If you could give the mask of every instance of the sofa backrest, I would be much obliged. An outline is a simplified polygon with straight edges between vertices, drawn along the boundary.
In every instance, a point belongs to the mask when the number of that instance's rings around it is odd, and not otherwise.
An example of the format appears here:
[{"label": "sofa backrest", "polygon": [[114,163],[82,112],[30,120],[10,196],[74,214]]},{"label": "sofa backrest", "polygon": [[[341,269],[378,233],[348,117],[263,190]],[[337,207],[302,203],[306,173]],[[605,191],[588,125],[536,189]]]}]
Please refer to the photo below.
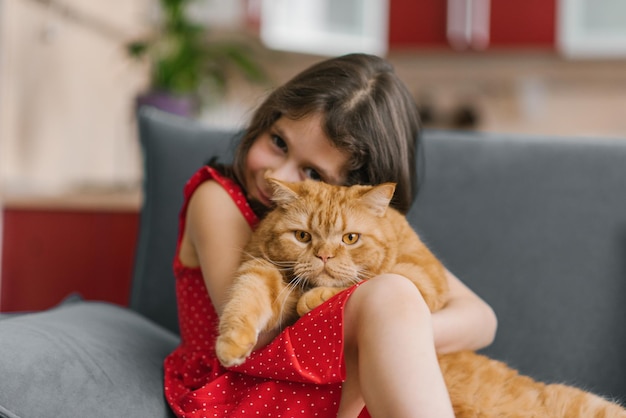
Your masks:
[{"label": "sofa backrest", "polygon": [[131,292],[130,305],[133,309],[172,331],[178,332],[178,323],[173,271],[172,267],[178,235],[178,217],[183,201],[183,189],[186,182],[196,170],[213,157],[218,157],[224,161],[231,161],[238,134],[231,132],[208,129],[195,122],[145,106],[138,111],[138,126],[143,158],[144,175],[143,182],[143,199]]},{"label": "sofa backrest", "polygon": [[[626,140],[566,139],[491,134],[426,131],[423,138],[424,186],[407,218],[448,268],[493,306],[500,322],[495,343],[484,352],[540,380],[565,382],[626,401],[626,255]],[[196,123],[150,109],[142,109],[138,118],[145,165],[144,198],[131,302],[134,309],[171,330],[177,330],[176,308],[172,268],[183,185],[190,175],[211,156],[220,156],[225,161],[231,159],[236,133],[211,130]]]},{"label": "sofa backrest", "polygon": [[542,380],[567,382],[626,401],[626,139],[556,138],[470,133],[430,132],[424,137],[425,175],[424,186],[408,217],[427,243],[452,271],[489,303],[497,314],[499,325],[495,343],[484,352]]}]

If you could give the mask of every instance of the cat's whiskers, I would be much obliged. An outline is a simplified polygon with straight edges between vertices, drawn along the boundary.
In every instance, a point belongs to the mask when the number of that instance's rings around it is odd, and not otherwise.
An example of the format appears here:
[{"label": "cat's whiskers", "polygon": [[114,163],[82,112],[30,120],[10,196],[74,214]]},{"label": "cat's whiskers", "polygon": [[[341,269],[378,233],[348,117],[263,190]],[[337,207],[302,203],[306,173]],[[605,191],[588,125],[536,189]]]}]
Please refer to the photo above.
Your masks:
[{"label": "cat's whiskers", "polygon": [[[279,319],[279,325],[281,332],[284,319],[283,317],[285,312],[286,312],[285,305],[287,301],[293,292],[297,287],[302,287],[303,291],[304,290],[306,282],[305,278],[298,276],[294,276],[292,280],[288,282],[286,286],[281,290],[277,296],[275,302],[280,300],[281,304]],[[286,291],[287,293],[286,295],[282,296]]]},{"label": "cat's whiskers", "polygon": [[268,262],[275,266],[279,271],[284,271],[289,272],[298,264],[294,261],[280,261],[274,260],[265,255],[259,257],[252,254],[244,251],[243,253],[252,259],[257,260],[263,260]]},{"label": "cat's whiskers", "polygon": [[[286,301],[287,301],[293,291],[293,286],[292,288],[291,283],[290,283],[276,296],[276,301],[280,300],[281,302],[281,306],[279,312],[279,318],[278,322],[280,331],[282,331],[283,327],[285,308]],[[285,292],[287,292],[287,293],[281,300],[281,295]]]},{"label": "cat's whiskers", "polygon": [[274,260],[270,258],[266,253],[261,256],[256,256],[248,251],[245,251],[245,249],[239,248],[238,249],[242,254],[247,256],[251,259],[258,260],[263,260],[267,261],[276,266],[287,267],[291,266],[291,267],[295,266],[296,262],[287,260],[281,261]]},{"label": "cat's whiskers", "polygon": [[356,277],[349,278],[348,281],[352,284],[357,284],[363,281],[364,280],[359,277],[360,276],[356,276]]},{"label": "cat's whiskers", "polygon": [[293,268],[297,263],[294,261],[278,261],[272,260],[268,258],[264,258],[271,263],[276,266],[283,267],[289,267]]},{"label": "cat's whiskers", "polygon": [[357,272],[356,277],[354,277],[351,281],[356,284],[362,281],[371,279],[377,275],[369,271],[364,269],[358,269]]},{"label": "cat's whiskers", "polygon": [[266,256],[264,256],[264,259],[269,262],[275,266],[283,268],[293,268],[296,264],[296,262],[288,261],[281,261],[273,260],[269,258]]}]

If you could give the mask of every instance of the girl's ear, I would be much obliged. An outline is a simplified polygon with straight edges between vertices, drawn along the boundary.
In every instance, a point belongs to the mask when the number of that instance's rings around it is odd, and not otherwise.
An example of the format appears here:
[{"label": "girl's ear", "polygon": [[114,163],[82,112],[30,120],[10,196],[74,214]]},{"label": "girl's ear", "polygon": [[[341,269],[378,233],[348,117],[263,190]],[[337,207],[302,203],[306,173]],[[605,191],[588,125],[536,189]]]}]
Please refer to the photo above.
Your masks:
[{"label": "girl's ear", "polygon": [[271,178],[267,178],[268,182],[272,188],[273,193],[272,194],[271,200],[279,206],[283,206],[288,204],[298,199],[297,186],[296,184],[292,183],[283,182],[279,180]]},{"label": "girl's ear", "polygon": [[389,205],[394,193],[396,185],[395,183],[384,183],[377,186],[373,186],[361,196],[360,201],[371,210],[377,216],[382,217],[385,213]]}]

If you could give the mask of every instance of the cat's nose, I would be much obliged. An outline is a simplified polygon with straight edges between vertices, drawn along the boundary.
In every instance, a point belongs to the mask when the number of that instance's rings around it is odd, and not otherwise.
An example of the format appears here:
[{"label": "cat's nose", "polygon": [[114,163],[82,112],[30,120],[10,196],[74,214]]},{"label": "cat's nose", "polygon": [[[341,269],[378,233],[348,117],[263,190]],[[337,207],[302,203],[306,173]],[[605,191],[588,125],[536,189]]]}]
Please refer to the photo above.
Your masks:
[{"label": "cat's nose", "polygon": [[321,259],[324,263],[327,263],[328,259],[333,258],[333,255],[329,253],[319,252],[316,256]]}]

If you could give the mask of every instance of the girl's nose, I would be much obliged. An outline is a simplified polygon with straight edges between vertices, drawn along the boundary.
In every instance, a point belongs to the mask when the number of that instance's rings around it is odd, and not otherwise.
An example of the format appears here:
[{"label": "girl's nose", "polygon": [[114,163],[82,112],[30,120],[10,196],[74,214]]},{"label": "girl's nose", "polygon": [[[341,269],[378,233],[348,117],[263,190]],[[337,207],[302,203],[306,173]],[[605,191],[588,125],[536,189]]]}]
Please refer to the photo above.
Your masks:
[{"label": "girl's nose", "polygon": [[268,173],[266,173],[266,177],[274,178],[282,181],[289,182],[297,182],[301,180],[296,169],[292,167],[288,164],[282,164],[282,165],[275,167],[272,169],[268,170]]}]

